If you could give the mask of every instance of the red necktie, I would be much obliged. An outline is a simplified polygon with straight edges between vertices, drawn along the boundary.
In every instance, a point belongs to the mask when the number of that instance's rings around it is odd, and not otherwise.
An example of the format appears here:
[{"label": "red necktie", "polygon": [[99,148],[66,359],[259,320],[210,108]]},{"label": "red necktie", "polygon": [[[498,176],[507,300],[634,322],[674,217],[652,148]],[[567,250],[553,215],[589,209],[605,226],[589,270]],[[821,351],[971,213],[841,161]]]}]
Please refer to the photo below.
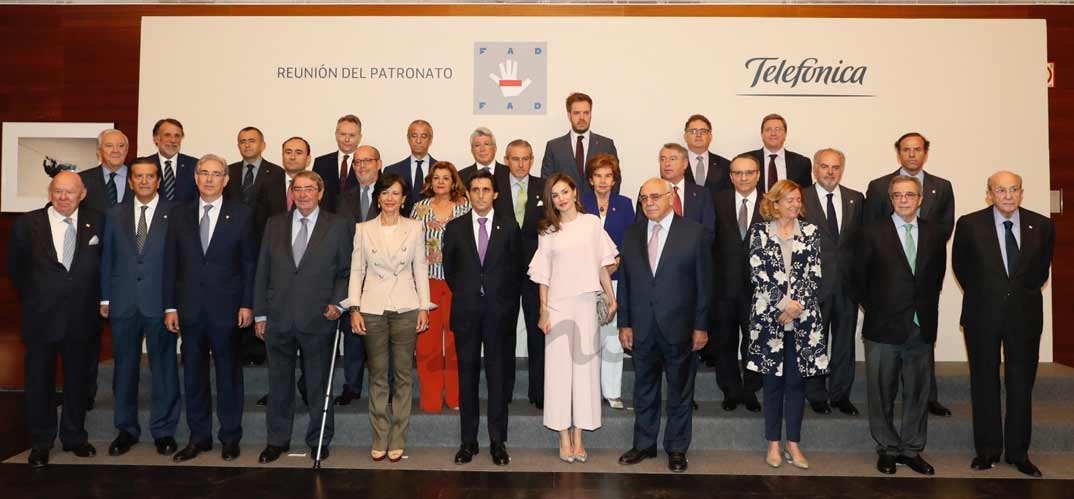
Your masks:
[{"label": "red necktie", "polygon": [[677,216],[683,216],[683,206],[682,201],[679,195],[679,188],[675,185],[673,193],[673,208]]},{"label": "red necktie", "polygon": [[770,160],[768,167],[767,177],[767,189],[769,192],[777,181],[777,175],[775,159],[779,155],[775,154],[769,154]]},{"label": "red necktie", "polygon": [[586,179],[585,170],[585,154],[583,144],[583,136],[579,135],[577,139],[575,154],[576,165],[580,179]]},{"label": "red necktie", "polygon": [[344,155],[340,165],[339,184],[339,192],[341,193],[344,191],[348,177],[348,163],[349,155]]},{"label": "red necktie", "polygon": [[292,208],[293,204],[293,199],[291,190],[288,185],[288,187],[286,191],[286,197],[287,209],[289,212]]}]

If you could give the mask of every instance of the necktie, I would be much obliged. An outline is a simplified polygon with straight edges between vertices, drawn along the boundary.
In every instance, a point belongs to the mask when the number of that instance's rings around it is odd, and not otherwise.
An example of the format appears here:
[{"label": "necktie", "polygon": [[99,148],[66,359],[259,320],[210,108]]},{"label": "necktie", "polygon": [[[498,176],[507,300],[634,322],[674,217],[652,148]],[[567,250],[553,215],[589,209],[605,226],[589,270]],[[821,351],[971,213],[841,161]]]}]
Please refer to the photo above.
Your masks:
[{"label": "necktie", "polygon": [[117,186],[115,180],[117,173],[111,172],[109,175],[109,179],[106,185],[106,189],[108,197],[108,205],[110,206],[115,205],[118,201],[118,197]]},{"label": "necktie", "polygon": [[253,195],[254,173],[253,174],[254,165],[248,163],[245,167],[246,169],[241,186],[243,202],[248,205],[253,204]]},{"label": "necktie", "polygon": [[679,195],[679,189],[676,185],[673,189],[673,208],[677,216],[683,216],[683,206],[682,201]]},{"label": "necktie", "polygon": [[204,208],[204,213],[199,224],[199,230],[201,242],[203,250],[203,254],[206,253],[209,245],[211,233],[210,230],[210,222],[209,211],[214,207],[211,205],[206,205]]},{"label": "necktie", "polygon": [[659,235],[662,229],[662,225],[654,224],[648,244],[648,254],[650,266],[653,273],[655,275],[658,261]]},{"label": "necktie", "polygon": [[525,206],[527,202],[527,188],[525,183],[517,184],[520,187],[515,199],[514,210],[516,221],[520,227],[522,226],[525,212]]},{"label": "necktie", "polygon": [[738,222],[740,233],[740,238],[745,239],[748,228],[748,199],[743,199],[741,205],[738,215]]},{"label": "necktie", "polygon": [[286,182],[286,189],[285,193],[286,197],[287,210],[290,211],[293,206],[293,201],[292,192],[290,188],[291,183],[294,179],[288,178]]},{"label": "necktie", "polygon": [[772,186],[778,181],[777,177],[776,164],[775,160],[778,155],[776,154],[769,154],[770,160],[768,167],[767,178],[767,190],[771,190]]},{"label": "necktie", "polygon": [[830,232],[834,237],[837,242],[839,238],[839,227],[833,200],[834,193],[827,193],[827,204],[826,208],[827,212],[827,225]]},{"label": "necktie", "polygon": [[479,256],[482,266],[484,263],[489,241],[489,236],[486,225],[487,217],[480,217],[478,220],[479,224],[478,245]]},{"label": "necktie", "polygon": [[340,164],[339,185],[339,191],[341,194],[344,190],[348,179],[348,163],[349,155],[345,154],[342,159]]},{"label": "necktie", "polygon": [[175,176],[172,170],[172,160],[166,160],[163,170],[163,190],[165,199],[170,200],[174,200],[175,196]]},{"label": "necktie", "polygon": [[69,227],[65,230],[62,259],[62,263],[67,270],[70,270],[73,259],[76,243],[76,230],[72,218],[66,217],[63,221]]},{"label": "necktie", "polygon": [[360,205],[360,212],[361,220],[363,221],[367,219],[369,212],[370,205],[369,192],[370,186],[365,186],[361,188]]},{"label": "necktie", "polygon": [[695,170],[695,182],[699,185],[705,185],[706,173],[705,164],[700,154],[697,159]]},{"label": "necktie", "polygon": [[[916,273],[916,245],[912,233],[913,224],[907,223],[903,225],[905,232],[904,250],[912,273]],[[913,321],[916,326],[920,326],[917,313],[915,310]]]},{"label": "necktie", "polygon": [[297,267],[300,263],[307,247],[308,237],[308,218],[303,216],[300,220],[301,226],[297,236],[292,245],[295,266]]},{"label": "necktie", "polygon": [[1012,276],[1017,270],[1019,266],[1020,252],[1018,244],[1013,232],[1013,222],[1009,220],[1003,222],[1005,229],[1005,241],[1007,261],[1007,270],[1008,276]]},{"label": "necktie", "polygon": [[138,253],[142,255],[147,237],[148,227],[146,216],[148,206],[143,205],[141,208],[141,212],[136,231],[136,242]]},{"label": "necktie", "polygon": [[575,161],[579,179],[585,179],[585,153],[583,143],[584,135],[579,135],[577,139],[575,151]]},{"label": "necktie", "polygon": [[418,200],[421,196],[421,191],[423,187],[424,177],[422,166],[423,160],[416,160],[416,167],[413,185],[414,186],[411,193],[411,197]]}]

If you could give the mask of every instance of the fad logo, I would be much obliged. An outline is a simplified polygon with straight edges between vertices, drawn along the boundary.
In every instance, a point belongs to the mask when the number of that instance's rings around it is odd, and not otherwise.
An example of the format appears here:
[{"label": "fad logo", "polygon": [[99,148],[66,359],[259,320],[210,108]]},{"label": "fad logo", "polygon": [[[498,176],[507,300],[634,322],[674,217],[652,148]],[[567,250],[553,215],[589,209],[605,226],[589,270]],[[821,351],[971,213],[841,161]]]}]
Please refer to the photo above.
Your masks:
[{"label": "fad logo", "polygon": [[547,100],[547,42],[475,42],[474,47],[474,114],[483,115],[544,115]]}]

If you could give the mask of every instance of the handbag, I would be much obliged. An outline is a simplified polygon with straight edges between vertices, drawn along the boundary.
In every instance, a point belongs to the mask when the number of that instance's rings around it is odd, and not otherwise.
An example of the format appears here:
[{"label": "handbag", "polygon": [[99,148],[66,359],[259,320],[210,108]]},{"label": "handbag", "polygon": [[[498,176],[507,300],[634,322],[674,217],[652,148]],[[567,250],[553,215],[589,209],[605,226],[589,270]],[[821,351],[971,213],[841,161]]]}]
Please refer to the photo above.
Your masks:
[{"label": "handbag", "polygon": [[611,319],[609,316],[609,309],[610,305],[608,297],[602,290],[597,293],[596,308],[598,323],[603,326],[609,323]]}]

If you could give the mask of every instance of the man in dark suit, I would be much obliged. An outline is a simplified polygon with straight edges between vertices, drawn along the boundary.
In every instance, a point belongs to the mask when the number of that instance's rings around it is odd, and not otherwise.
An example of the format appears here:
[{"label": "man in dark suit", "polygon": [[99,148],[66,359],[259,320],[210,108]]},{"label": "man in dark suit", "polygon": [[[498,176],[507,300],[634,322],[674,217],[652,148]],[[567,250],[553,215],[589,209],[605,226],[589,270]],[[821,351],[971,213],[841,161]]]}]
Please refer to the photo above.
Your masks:
[{"label": "man in dark suit", "polygon": [[[916,132],[903,134],[895,143],[895,148],[900,165],[899,170],[873,180],[869,183],[866,193],[866,209],[864,213],[864,222],[868,223],[889,217],[892,212],[892,202],[887,194],[892,179],[900,175],[916,177],[923,188],[918,217],[940,226],[945,244],[951,236],[954,228],[954,212],[955,206],[952,185],[948,180],[927,173],[923,169],[927,160],[930,143],[924,136]],[[935,373],[935,365],[930,367],[930,379],[928,409],[931,414],[943,417],[951,416],[950,410],[939,402]]]},{"label": "man in dark suit", "polygon": [[154,143],[159,151],[151,157],[162,171],[160,192],[164,200],[180,203],[189,202],[197,199],[198,191],[195,184],[195,171],[197,164],[197,158],[180,153],[181,144],[185,134],[182,123],[173,118],[164,118],[157,121],[152,130]]},{"label": "man in dark suit", "polygon": [[493,174],[497,187],[498,192],[504,192],[508,187],[508,168],[503,164],[496,161],[497,145],[495,137],[492,131],[485,127],[478,127],[470,134],[470,145],[471,153],[475,162],[459,171],[460,178],[468,190],[470,178],[479,171],[486,170]]},{"label": "man in dark suit", "polygon": [[98,137],[98,154],[100,161],[99,165],[79,173],[86,190],[86,199],[82,202],[87,206],[99,212],[103,213],[113,206],[130,198],[127,187],[128,168],[125,164],[129,146],[128,139],[124,133],[115,129],[109,129],[100,133]]},{"label": "man in dark suit", "polygon": [[688,164],[685,176],[688,182],[706,187],[713,196],[720,191],[731,189],[732,185],[730,180],[729,169],[730,163],[728,159],[709,151],[709,149],[714,137],[712,124],[708,118],[700,114],[696,114],[689,117],[684,126],[684,140],[689,151],[688,158]]},{"label": "man in dark suit", "polygon": [[[929,373],[937,330],[939,297],[946,269],[946,253],[942,230],[938,225],[917,216],[921,201],[921,185],[915,177],[898,176],[890,184],[890,194],[894,207],[894,215],[863,225],[859,233],[851,276],[852,287],[864,310],[863,336],[865,345],[869,424],[879,455],[877,469],[886,474],[894,474],[896,464],[903,464],[920,474],[933,475],[935,469],[920,456],[926,441]],[[896,431],[893,418],[895,394],[902,391],[901,429]]]},{"label": "man in dark suit", "polygon": [[[697,222],[704,227],[707,238],[706,247],[710,247],[715,235],[715,218],[714,207],[711,195],[707,189],[690,182],[686,181],[685,175],[688,165],[688,151],[681,145],[674,143],[667,143],[661,149],[659,155],[660,177],[672,185],[672,191],[670,201],[675,214]],[[643,221],[646,216],[639,198],[635,212],[635,222]]]},{"label": "man in dark suit", "polygon": [[384,168],[385,173],[394,173],[400,176],[409,186],[409,194],[403,205],[401,213],[405,215],[409,215],[414,204],[423,198],[422,190],[425,178],[436,161],[429,153],[429,149],[433,140],[433,131],[431,125],[427,121],[419,119],[410,123],[407,130],[407,140],[410,151],[410,156]]},{"label": "man in dark suit", "polygon": [[488,396],[488,429],[491,446],[490,454],[495,465],[505,466],[511,461],[506,448],[508,422],[508,392],[505,387],[507,372],[503,365],[514,360],[513,341],[508,340],[515,336],[519,290],[522,274],[520,230],[513,219],[512,212],[492,208],[498,194],[492,173],[481,171],[473,174],[468,190],[472,211],[449,222],[445,230],[442,249],[445,278],[452,292],[451,327],[455,334],[459,362],[461,446],[455,457],[455,464],[467,464],[478,452],[477,436],[480,420],[479,384],[483,350]]},{"label": "man in dark suit", "polygon": [[662,375],[667,379],[667,421],[664,432],[664,447],[669,456],[668,467],[673,473],[687,470],[686,454],[691,440],[693,391],[698,351],[707,343],[712,297],[712,263],[709,236],[701,225],[674,213],[671,200],[673,190],[666,180],[653,178],[644,183],[639,194],[646,219],[629,227],[623,237],[617,295],[619,336],[624,348],[632,350],[635,372],[634,398],[635,418],[632,448],[619,458],[619,464],[629,465],[656,456],[656,439],[659,431]]},{"label": "man in dark suit", "polygon": [[760,178],[758,184],[758,189],[762,194],[779,180],[788,179],[797,183],[804,189],[812,184],[810,159],[797,153],[786,150],[784,146],[788,130],[786,121],[781,115],[773,113],[765,116],[762,120],[761,128],[762,148],[750,152],[761,166]]},{"label": "man in dark suit", "polygon": [[[571,131],[564,136],[552,139],[547,142],[542,163],[541,176],[546,179],[556,172],[565,173],[573,179],[579,190],[579,194],[593,190],[585,174],[585,168],[591,158],[597,154],[606,153],[619,157],[613,140],[590,131],[592,105],[592,98],[584,93],[576,92],[569,95],[566,100],[567,115],[571,125]],[[619,184],[612,189],[614,194],[619,194]]]},{"label": "man in dark suit", "polygon": [[9,247],[9,271],[21,308],[21,336],[27,351],[25,359],[26,405],[32,446],[28,461],[32,467],[46,466],[57,432],[56,410],[53,403],[57,354],[62,360],[65,380],[59,434],[64,451],[83,457],[95,456],[96,451],[89,442],[85,426],[86,405],[95,343],[99,342],[100,251],[101,215],[90,207],[78,207],[86,195],[80,176],[71,172],[60,172],[50,181],[48,194],[52,205],[23,214],[13,224]]},{"label": "man in dark suit", "polygon": [[[964,291],[961,318],[969,360],[973,417],[975,456],[970,466],[977,470],[989,469],[999,462],[1001,452],[1005,453],[1007,461],[1027,476],[1041,477],[1041,471],[1028,459],[1032,422],[1032,394],[1039,358],[1040,338],[1043,326],[1043,307],[1041,289],[1048,279],[1055,243],[1054,225],[1049,218],[1021,207],[1023,192],[1021,176],[1001,170],[988,178],[986,195],[992,206],[959,218],[955,231],[951,266]],[[1006,419],[1001,418],[999,368],[1001,346],[1004,356],[1004,391],[1006,395]]]},{"label": "man in dark suit", "polygon": [[830,415],[832,405],[844,414],[857,415],[858,411],[849,398],[855,375],[855,336],[859,305],[852,295],[847,277],[850,270],[857,233],[862,223],[864,196],[859,192],[841,185],[845,164],[845,155],[839,150],[829,148],[818,150],[813,159],[813,173],[816,181],[813,187],[803,188],[804,219],[820,228],[822,278],[819,293],[825,337],[830,338],[829,359],[829,374],[806,379],[806,395],[814,412]]},{"label": "man in dark suit", "polygon": [[[295,368],[298,361],[302,363],[307,394],[313,395],[305,442],[312,458],[316,458],[330,368],[337,322],[343,311],[347,295],[353,239],[353,226],[347,218],[318,208],[323,192],[324,182],[315,172],[299,172],[291,184],[295,209],[289,213],[281,213],[270,218],[260,249],[255,284],[255,328],[258,336],[266,341],[269,358],[269,402],[266,414],[267,445],[258,458],[261,463],[273,462],[289,449],[294,420],[295,400]],[[320,457],[327,458],[334,430],[334,411],[329,405]]]},{"label": "man in dark suit", "polygon": [[[500,190],[494,205],[498,213],[507,214],[520,230],[521,238],[521,264],[526,269],[536,250],[538,242],[537,221],[544,216],[542,198],[545,184],[544,179],[530,174],[534,159],[531,145],[526,140],[516,139],[507,145],[504,158],[509,172],[506,190]],[[539,409],[543,409],[544,396],[544,348],[545,336],[538,326],[540,311],[539,286],[523,275],[521,279],[521,307],[527,334],[528,400]],[[507,343],[505,359],[508,372],[505,390],[509,401],[513,394],[516,365],[514,353],[517,345],[517,336],[512,334],[505,339]],[[514,317],[518,315],[519,300],[515,300]]]},{"label": "man in dark suit", "polygon": [[325,188],[324,195],[321,201],[321,207],[331,212],[337,204],[337,199],[340,194],[358,184],[353,172],[352,163],[354,153],[361,141],[362,136],[361,132],[362,125],[360,119],[356,115],[348,114],[338,119],[335,131],[335,139],[337,143],[338,151],[317,157],[314,161],[313,171],[317,172],[325,182]]},{"label": "man in dark suit", "polygon": [[714,252],[716,262],[714,300],[714,321],[715,337],[702,354],[708,364],[715,364],[717,384],[725,397],[721,405],[725,411],[734,411],[741,402],[749,412],[761,412],[761,406],[755,393],[761,389],[762,377],[758,372],[745,369],[746,350],[749,344],[749,315],[752,298],[752,291],[749,279],[747,230],[753,224],[762,221],[759,211],[760,192],[757,188],[760,168],[755,157],[749,153],[742,153],[732,159],[729,169],[733,189],[715,193],[715,207],[716,229]]},{"label": "man in dark suit", "polygon": [[182,335],[183,376],[187,410],[186,419],[190,429],[190,443],[172,457],[177,461],[186,461],[212,448],[212,409],[209,374],[210,352],[213,363],[216,386],[216,409],[221,428],[218,437],[222,444],[222,458],[229,461],[239,456],[243,399],[242,371],[239,355],[239,339],[233,328],[248,327],[252,323],[253,287],[257,255],[252,211],[240,202],[223,199],[222,192],[228,180],[227,165],[222,158],[210,154],[202,157],[195,168],[199,199],[177,206],[171,212],[166,243],[163,299],[165,310],[164,324],[170,332]]},{"label": "man in dark suit", "polygon": [[158,192],[160,180],[159,171],[151,158],[138,158],[131,164],[129,182],[132,198],[110,209],[107,214],[102,244],[100,316],[110,319],[114,362],[114,423],[119,433],[109,448],[109,454],[115,456],[127,453],[140,437],[141,429],[138,416],[139,375],[144,339],[151,373],[150,429],[158,454],[170,455],[178,449],[174,437],[180,415],[180,396],[176,348],[177,336],[164,329],[162,296],[165,243],[172,203],[161,198]]}]

